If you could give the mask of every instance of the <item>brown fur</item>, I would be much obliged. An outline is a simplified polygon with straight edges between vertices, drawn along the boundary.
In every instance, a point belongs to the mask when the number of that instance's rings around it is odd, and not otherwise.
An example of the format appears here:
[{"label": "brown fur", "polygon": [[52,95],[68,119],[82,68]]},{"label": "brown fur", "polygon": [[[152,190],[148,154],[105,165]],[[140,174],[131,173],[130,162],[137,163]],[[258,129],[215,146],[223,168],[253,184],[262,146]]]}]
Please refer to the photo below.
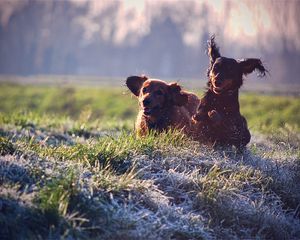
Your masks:
[{"label": "brown fur", "polygon": [[208,54],[210,58],[210,66],[208,70],[208,88],[203,98],[200,100],[201,102],[196,115],[192,116],[197,128],[197,138],[200,140],[219,145],[233,145],[239,148],[243,148],[249,143],[251,136],[247,126],[246,119],[241,115],[238,97],[239,93],[239,89],[243,83],[243,77],[257,69],[264,77],[266,70],[259,59],[253,59],[237,60],[230,58],[222,57],[214,41],[214,35],[210,40],[208,47]]},{"label": "brown fur", "polygon": [[135,129],[138,135],[143,136],[147,134],[151,130],[155,130],[159,132],[174,128],[181,130],[187,135],[191,135],[192,117],[196,112],[200,102],[197,96],[191,93],[182,90],[181,86],[176,83],[172,83],[168,84],[162,80],[154,79],[149,79],[144,76],[132,76],[127,78],[126,83],[127,86],[134,95],[138,98],[139,106],[139,111],[135,125]]}]

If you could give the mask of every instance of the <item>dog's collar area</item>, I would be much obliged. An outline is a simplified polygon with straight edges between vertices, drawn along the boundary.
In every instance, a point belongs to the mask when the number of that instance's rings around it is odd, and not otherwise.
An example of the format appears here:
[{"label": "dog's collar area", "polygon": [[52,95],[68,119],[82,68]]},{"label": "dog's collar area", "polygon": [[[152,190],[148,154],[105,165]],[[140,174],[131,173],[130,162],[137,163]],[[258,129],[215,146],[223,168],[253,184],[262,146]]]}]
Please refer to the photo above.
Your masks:
[{"label": "dog's collar area", "polygon": [[155,120],[154,121],[149,118],[149,116],[144,115],[145,119],[147,122],[150,129],[156,129],[163,128],[163,126],[168,125],[169,118],[167,118],[163,116],[162,116],[159,118]]},{"label": "dog's collar area", "polygon": [[153,122],[149,119],[147,119],[148,121],[148,125],[150,129],[157,129],[162,121],[160,120]]}]

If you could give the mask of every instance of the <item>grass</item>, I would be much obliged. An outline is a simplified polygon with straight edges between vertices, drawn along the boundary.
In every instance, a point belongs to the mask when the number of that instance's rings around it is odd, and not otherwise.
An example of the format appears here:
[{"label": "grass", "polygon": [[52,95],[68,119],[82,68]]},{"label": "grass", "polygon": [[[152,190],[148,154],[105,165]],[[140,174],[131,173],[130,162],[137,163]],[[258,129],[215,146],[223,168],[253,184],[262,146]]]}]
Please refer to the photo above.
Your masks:
[{"label": "grass", "polygon": [[[10,84],[1,84],[0,107],[1,117],[0,121],[3,123],[14,121],[16,125],[25,126],[29,124],[28,118],[37,124],[50,125],[58,126],[69,120],[67,119],[77,120],[77,125],[70,130],[79,133],[92,127],[110,129],[126,125],[128,129],[132,128],[134,124],[131,124],[137,113],[137,102],[125,88],[99,88],[77,87],[64,87],[60,88],[48,86],[37,86],[27,85],[23,86]],[[240,100],[242,113],[247,119],[250,129],[257,131],[270,132],[286,126],[290,127],[297,131],[300,129],[299,121],[300,117],[300,101],[298,97],[286,96],[270,96],[254,94],[241,94]],[[54,114],[56,119],[51,118]]]},{"label": "grass", "polygon": [[237,153],[232,149],[212,150],[188,139],[179,132],[173,131],[158,135],[153,133],[143,138],[137,138],[133,132],[133,124],[137,109],[136,101],[126,90],[114,88],[100,88],[70,87],[59,89],[54,87],[4,84],[1,87],[0,124],[0,236],[4,239],[66,239],[269,239],[299,239],[300,220],[299,204],[300,200],[299,171],[300,164],[299,133],[299,98],[250,94],[241,94],[241,108],[248,121],[253,137],[247,149],[243,154]]},{"label": "grass", "polygon": [[0,155],[2,155],[13,154],[15,150],[12,143],[6,138],[2,137],[0,137]]},{"label": "grass", "polygon": [[47,113],[79,119],[81,113],[85,112],[84,118],[96,119],[105,117],[110,119],[112,118],[121,117],[121,119],[131,117],[136,114],[135,101],[129,97],[129,93],[126,89],[112,88],[108,89],[80,87],[64,87],[60,88],[48,86],[23,86],[8,84],[1,84],[1,93],[0,101],[2,102],[0,110],[5,113],[11,112],[12,108],[16,112],[25,112],[29,110],[40,115]]},{"label": "grass", "polygon": [[291,128],[296,131],[299,131],[300,105],[300,101],[299,97],[275,96],[258,95],[252,94],[248,94],[246,95],[242,95],[240,101],[241,109],[247,120],[250,128],[256,130],[266,133],[274,132],[280,128]]}]

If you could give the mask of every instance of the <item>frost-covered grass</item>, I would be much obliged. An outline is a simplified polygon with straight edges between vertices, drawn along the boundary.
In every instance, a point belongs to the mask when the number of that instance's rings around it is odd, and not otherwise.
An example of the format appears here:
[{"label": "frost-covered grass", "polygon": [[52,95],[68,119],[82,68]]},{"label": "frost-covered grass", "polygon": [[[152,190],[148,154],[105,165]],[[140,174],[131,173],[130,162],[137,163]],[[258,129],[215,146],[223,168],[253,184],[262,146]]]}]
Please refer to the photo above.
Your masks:
[{"label": "frost-covered grass", "polygon": [[[271,121],[266,130],[261,128],[253,129],[251,142],[243,154],[237,152],[233,149],[210,149],[188,139],[179,132],[169,132],[158,135],[153,133],[144,138],[137,138],[132,131],[134,114],[124,115],[125,96],[113,114],[98,118],[93,115],[94,108],[83,104],[75,115],[65,113],[57,108],[57,112],[37,110],[25,104],[23,109],[3,108],[0,118],[0,233],[1,239],[300,239],[300,165],[299,122],[293,122],[287,116],[287,125],[278,125]],[[95,101],[107,101],[103,94],[94,94]],[[12,106],[14,95],[3,105]],[[24,93],[24,102],[30,101],[29,96]],[[294,98],[291,104],[297,106],[299,100]],[[136,109],[136,102],[131,105],[127,108]],[[259,121],[259,115],[248,122]],[[70,102],[81,99],[80,94]],[[74,89],[82,94],[86,90]],[[125,95],[129,102],[131,96]]]}]

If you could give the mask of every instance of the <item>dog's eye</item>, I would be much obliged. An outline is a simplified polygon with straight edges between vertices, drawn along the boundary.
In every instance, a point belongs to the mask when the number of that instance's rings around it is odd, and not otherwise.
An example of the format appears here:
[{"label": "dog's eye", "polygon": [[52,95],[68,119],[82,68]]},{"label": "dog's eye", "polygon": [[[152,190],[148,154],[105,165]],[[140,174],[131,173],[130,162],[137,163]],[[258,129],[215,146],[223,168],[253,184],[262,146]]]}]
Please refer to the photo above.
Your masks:
[{"label": "dog's eye", "polygon": [[158,90],[154,93],[157,93],[155,94],[159,96],[164,94],[163,93],[161,90]]},{"label": "dog's eye", "polygon": [[147,88],[145,86],[142,90],[142,92],[144,95],[147,91]]}]

